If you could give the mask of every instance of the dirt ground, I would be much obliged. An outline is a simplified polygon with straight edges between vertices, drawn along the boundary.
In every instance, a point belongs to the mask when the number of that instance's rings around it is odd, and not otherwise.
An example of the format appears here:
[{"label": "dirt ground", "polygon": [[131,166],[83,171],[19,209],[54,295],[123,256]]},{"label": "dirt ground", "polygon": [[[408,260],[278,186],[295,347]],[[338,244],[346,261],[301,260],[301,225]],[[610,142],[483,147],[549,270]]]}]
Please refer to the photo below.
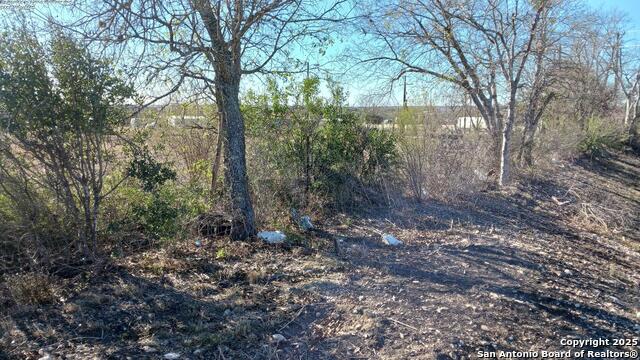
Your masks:
[{"label": "dirt ground", "polygon": [[[511,190],[481,192],[451,205],[430,201],[409,208],[378,210],[334,217],[317,224],[323,235],[290,236],[291,243],[284,246],[249,243],[232,244],[221,239],[205,239],[199,248],[192,240],[123,257],[114,257],[92,273],[64,272],[51,279],[56,290],[53,303],[38,306],[18,305],[8,300],[0,304],[0,359],[145,359],[463,359],[479,357],[479,352],[523,351],[639,351],[638,344],[613,344],[614,339],[640,339],[640,158],[620,154],[606,160],[557,163],[538,174],[523,175]],[[562,339],[599,339],[609,339],[609,345],[576,347],[565,346]],[[380,233],[391,233],[405,243],[394,248],[383,244]],[[337,239],[339,255],[327,239]],[[525,358],[526,354],[516,354],[511,358]],[[604,358],[623,358],[611,353]]]}]

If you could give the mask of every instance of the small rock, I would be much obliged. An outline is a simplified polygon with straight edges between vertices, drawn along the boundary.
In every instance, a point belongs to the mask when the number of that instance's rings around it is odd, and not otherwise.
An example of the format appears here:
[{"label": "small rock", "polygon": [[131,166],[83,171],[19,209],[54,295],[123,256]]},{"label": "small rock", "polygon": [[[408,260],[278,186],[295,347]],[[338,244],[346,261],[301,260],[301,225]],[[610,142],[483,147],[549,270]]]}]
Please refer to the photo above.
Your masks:
[{"label": "small rock", "polygon": [[272,336],[272,340],[276,343],[280,343],[286,341],[286,339],[283,335],[279,334],[273,334]]},{"label": "small rock", "polygon": [[39,360],[51,360],[53,359],[51,355],[49,354],[47,354],[43,356],[38,359]]},{"label": "small rock", "polygon": [[565,269],[564,272],[565,275],[572,276],[573,274],[573,272],[571,270],[567,269]]},{"label": "small rock", "polygon": [[391,246],[398,246],[403,244],[403,242],[397,239],[397,238],[390,234],[384,234],[382,235],[383,241],[384,244]]},{"label": "small rock", "polygon": [[232,313],[233,312],[229,309],[226,309],[223,314],[224,317],[227,317],[231,315]]},{"label": "small rock", "polygon": [[482,331],[488,331],[490,330],[488,326],[484,325],[481,325],[480,327]]},{"label": "small rock", "polygon": [[286,235],[280,231],[262,231],[257,234],[257,235],[260,239],[270,244],[279,244],[284,242],[286,238]]},{"label": "small rock", "polygon": [[153,353],[157,351],[156,349],[150,346],[143,346],[143,348],[142,348],[144,352],[149,353]]},{"label": "small rock", "polygon": [[173,352],[169,352],[169,353],[164,354],[163,358],[167,360],[172,360],[179,359],[181,355],[178,353]]},{"label": "small rock", "polygon": [[364,295],[363,297],[362,295],[358,297],[358,301],[363,301],[364,299]]}]

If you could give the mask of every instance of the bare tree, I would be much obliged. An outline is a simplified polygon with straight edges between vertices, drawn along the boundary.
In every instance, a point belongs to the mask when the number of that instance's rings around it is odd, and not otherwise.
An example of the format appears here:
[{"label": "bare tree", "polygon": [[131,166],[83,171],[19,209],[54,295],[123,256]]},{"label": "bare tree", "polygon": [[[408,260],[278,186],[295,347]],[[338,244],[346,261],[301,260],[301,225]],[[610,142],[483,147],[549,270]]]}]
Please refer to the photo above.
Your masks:
[{"label": "bare tree", "polygon": [[385,63],[397,72],[396,79],[407,73],[418,73],[433,77],[458,87],[467,93],[485,121],[495,140],[494,146],[500,168],[498,182],[500,186],[507,184],[510,176],[510,158],[511,136],[516,117],[516,103],[524,71],[527,66],[543,13],[550,1],[475,0],[469,1],[443,0],[407,1],[387,3],[372,8],[361,30],[376,41],[384,55],[374,55],[364,60],[368,63]]},{"label": "bare tree", "polygon": [[[521,145],[518,158],[522,163],[528,166],[533,166],[533,150],[535,137],[540,121],[547,107],[556,94],[552,91],[548,91],[548,85],[552,80],[548,73],[544,63],[544,50],[539,48],[535,56],[535,67],[532,84],[527,98],[525,111],[523,117],[524,126]],[[544,45],[538,44],[537,47],[543,47]]]},{"label": "bare tree", "polygon": [[572,33],[571,18],[576,15],[575,9],[564,8],[562,0],[550,3],[542,12],[533,49],[533,61],[527,72],[527,77],[524,84],[525,94],[523,98],[525,109],[522,117],[523,125],[522,140],[518,155],[518,161],[527,166],[533,166],[533,151],[535,138],[541,119],[549,105],[556,96],[556,94],[551,87],[558,76],[563,76],[555,71],[555,66],[562,55],[559,55],[563,40]]},{"label": "bare tree", "polygon": [[308,0],[107,0],[97,4],[90,1],[79,5],[81,12],[89,15],[67,25],[73,29],[82,29],[85,36],[120,50],[116,55],[123,61],[129,72],[148,83],[161,81],[165,91],[152,97],[151,102],[158,101],[179,90],[184,83],[194,80],[202,84],[202,91],[213,91],[223,126],[225,177],[229,190],[234,220],[232,239],[243,239],[255,234],[254,214],[247,176],[245,154],[245,128],[239,101],[240,80],[243,76],[268,72],[284,72],[292,70],[287,48],[320,38],[327,28],[326,22],[337,22],[340,18],[339,11],[345,0],[324,3]]},{"label": "bare tree", "polygon": [[614,16],[607,14],[601,14],[588,11],[581,11],[579,16],[573,16],[570,27],[563,35],[557,47],[557,57],[551,64],[551,72],[554,80],[551,86],[565,115],[574,119],[585,129],[590,118],[597,117],[608,117],[615,106],[616,90],[617,85],[613,84],[615,59],[614,52],[618,19]]},{"label": "bare tree", "polygon": [[640,103],[640,70],[637,70],[634,76],[623,79],[621,75],[619,82],[621,81],[623,93],[625,97],[625,111],[624,124],[629,126],[629,144],[636,152],[640,152],[640,111],[639,107]]},{"label": "bare tree", "polygon": [[616,35],[616,44],[614,49],[615,65],[615,75],[616,83],[620,88],[624,97],[624,118],[623,122],[625,126],[629,126],[629,145],[636,151],[640,151],[640,111],[639,107],[640,103],[640,64],[638,64],[636,54],[623,54],[623,40],[624,34],[619,31]]}]

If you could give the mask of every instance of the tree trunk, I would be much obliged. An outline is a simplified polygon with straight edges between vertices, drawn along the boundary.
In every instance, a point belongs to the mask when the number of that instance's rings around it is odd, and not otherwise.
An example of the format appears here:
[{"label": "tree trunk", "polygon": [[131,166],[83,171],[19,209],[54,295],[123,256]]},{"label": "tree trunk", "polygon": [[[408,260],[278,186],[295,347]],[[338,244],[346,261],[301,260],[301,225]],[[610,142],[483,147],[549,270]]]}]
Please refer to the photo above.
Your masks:
[{"label": "tree trunk", "polygon": [[511,137],[512,129],[515,119],[515,91],[511,90],[511,98],[509,106],[507,119],[502,128],[502,132],[500,152],[500,168],[498,182],[498,186],[501,187],[507,185],[510,179],[511,163],[510,155]]},{"label": "tree trunk", "polygon": [[626,126],[629,124],[630,113],[631,107],[631,102],[629,98],[628,97],[625,101],[625,114],[624,118],[623,125]]},{"label": "tree trunk", "polygon": [[240,74],[235,75],[223,74],[227,76],[219,76],[216,85],[216,99],[221,112],[224,126],[225,153],[224,162],[226,166],[225,177],[229,187],[233,214],[233,224],[231,234],[232,240],[243,240],[256,234],[254,212],[250,196],[246,169],[245,146],[245,129],[239,102],[239,92]]},{"label": "tree trunk", "polygon": [[535,137],[539,122],[547,107],[554,97],[554,93],[547,94],[540,104],[540,93],[536,93],[530,100],[527,111],[524,116],[525,128],[523,134],[523,138],[518,157],[518,161],[521,161],[525,166],[533,166],[533,159],[532,155],[533,151]]},{"label": "tree trunk", "polygon": [[211,205],[214,206],[214,197],[216,189],[217,181],[219,176],[219,172],[222,155],[223,145],[223,132],[224,126],[222,113],[220,109],[218,113],[219,114],[218,129],[216,149],[215,156],[214,160],[212,164],[212,176],[210,188]]},{"label": "tree trunk", "polygon": [[640,154],[640,117],[637,113],[637,108],[636,113],[634,117],[631,119],[629,131],[629,144],[635,153]]},{"label": "tree trunk", "polygon": [[311,180],[311,150],[310,135],[307,133],[305,136],[305,167],[304,172],[305,174],[304,194],[304,205],[305,207],[309,205],[309,196]]},{"label": "tree trunk", "polygon": [[523,164],[527,166],[533,166],[533,155],[532,157],[534,143],[535,133],[537,128],[537,124],[531,119],[525,119],[525,125],[522,142],[518,156],[518,160]]},{"label": "tree trunk", "polygon": [[500,153],[500,169],[498,183],[499,186],[502,187],[508,184],[510,176],[510,150],[511,132],[511,128],[510,124],[505,124],[505,128],[502,132],[501,144]]}]

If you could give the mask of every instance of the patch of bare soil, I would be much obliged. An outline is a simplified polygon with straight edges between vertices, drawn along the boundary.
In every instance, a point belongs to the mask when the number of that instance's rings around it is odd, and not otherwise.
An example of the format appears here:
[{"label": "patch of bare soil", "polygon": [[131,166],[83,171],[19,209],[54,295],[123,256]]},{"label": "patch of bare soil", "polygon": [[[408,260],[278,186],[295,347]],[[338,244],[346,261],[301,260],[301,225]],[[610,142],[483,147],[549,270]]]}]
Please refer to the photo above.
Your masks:
[{"label": "patch of bare soil", "polygon": [[[322,236],[291,237],[294,243],[281,247],[207,240],[198,248],[192,241],[112,260],[98,271],[52,280],[56,296],[49,305],[31,306],[6,302],[0,322],[0,359],[27,358],[105,358],[158,359],[173,353],[183,359],[475,359],[480,351],[638,351],[638,346],[612,345],[614,339],[640,339],[640,159],[622,153],[609,159],[561,164],[541,174],[524,175],[512,190],[476,194],[455,204],[428,203],[408,209],[378,210],[324,220]],[[609,346],[573,348],[562,344],[561,339],[598,339],[609,339]],[[405,243],[400,247],[383,246],[380,233],[391,233]],[[336,255],[328,238],[337,240],[341,254]]]}]

